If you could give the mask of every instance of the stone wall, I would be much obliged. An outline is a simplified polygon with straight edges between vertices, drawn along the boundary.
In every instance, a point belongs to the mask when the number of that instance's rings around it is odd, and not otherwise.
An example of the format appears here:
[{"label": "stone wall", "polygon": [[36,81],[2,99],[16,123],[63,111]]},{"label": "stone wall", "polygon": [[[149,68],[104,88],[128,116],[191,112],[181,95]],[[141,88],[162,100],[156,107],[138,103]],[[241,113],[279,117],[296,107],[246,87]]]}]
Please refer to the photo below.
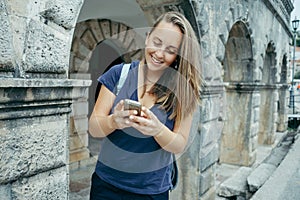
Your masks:
[{"label": "stone wall", "polygon": [[0,174],[0,199],[68,199],[69,183],[68,167],[69,161],[69,146],[70,116],[73,100],[87,96],[89,81],[68,79],[69,55],[73,31],[79,10],[82,5],[82,0],[76,0],[71,2],[62,0],[52,1],[45,0],[41,1],[21,0],[14,1],[8,0],[0,0],[0,44],[0,141],[1,145]]},{"label": "stone wall", "polygon": [[[89,32],[96,25],[106,26],[109,31],[113,25],[123,26],[109,20],[104,21],[98,20],[87,22],[83,25],[85,33],[73,35],[78,14],[83,1],[47,0],[38,1],[28,0],[0,0],[0,114],[0,140],[1,144],[0,183],[0,196],[6,199],[68,199],[68,179],[69,147],[74,148],[81,142],[86,149],[87,118],[85,109],[87,105],[87,93],[90,82],[78,79],[89,79],[86,64],[92,50],[98,41],[96,32]],[[292,8],[291,0],[259,0],[255,1],[235,0],[222,1],[198,0],[187,1],[175,0],[137,0],[148,19],[150,26],[157,16],[166,11],[175,10],[182,12],[188,17],[199,36],[203,52],[204,66],[203,74],[206,82],[206,87],[203,93],[203,102],[194,119],[189,145],[185,153],[179,159],[180,176],[179,185],[171,194],[171,199],[215,199],[215,170],[218,160],[231,164],[230,158],[235,157],[234,163],[240,165],[250,165],[254,162],[259,131],[271,144],[274,130],[286,130],[286,88],[288,44],[290,35],[288,19]],[[260,118],[264,116],[259,105],[268,95],[270,103],[264,112],[270,113],[271,117],[262,124]],[[235,48],[228,41],[239,41],[239,44],[247,44],[247,48]],[[84,133],[76,139],[69,140],[70,132]],[[233,58],[237,50],[243,50],[234,62],[228,58]],[[76,36],[84,43],[77,49]],[[244,113],[241,119],[237,118],[236,113]],[[264,62],[269,55],[272,62]],[[102,28],[104,34],[113,35]],[[233,144],[231,138],[241,143]],[[278,102],[282,106],[277,110]],[[229,151],[233,145],[235,151]],[[69,69],[70,60],[73,67]],[[78,78],[73,81],[67,78]],[[271,52],[268,48],[271,43]],[[73,41],[72,53],[71,46]]]}]

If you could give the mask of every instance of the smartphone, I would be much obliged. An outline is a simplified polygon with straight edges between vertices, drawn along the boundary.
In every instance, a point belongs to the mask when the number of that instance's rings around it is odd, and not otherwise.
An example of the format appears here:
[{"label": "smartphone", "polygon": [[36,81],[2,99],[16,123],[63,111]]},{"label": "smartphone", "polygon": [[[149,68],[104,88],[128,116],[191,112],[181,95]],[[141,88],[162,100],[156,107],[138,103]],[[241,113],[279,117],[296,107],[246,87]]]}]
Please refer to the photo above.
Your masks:
[{"label": "smartphone", "polygon": [[124,102],[124,110],[135,110],[139,113],[138,114],[136,114],[140,116],[141,114],[141,107],[142,107],[140,103],[141,102],[133,101],[135,100],[125,99]]}]

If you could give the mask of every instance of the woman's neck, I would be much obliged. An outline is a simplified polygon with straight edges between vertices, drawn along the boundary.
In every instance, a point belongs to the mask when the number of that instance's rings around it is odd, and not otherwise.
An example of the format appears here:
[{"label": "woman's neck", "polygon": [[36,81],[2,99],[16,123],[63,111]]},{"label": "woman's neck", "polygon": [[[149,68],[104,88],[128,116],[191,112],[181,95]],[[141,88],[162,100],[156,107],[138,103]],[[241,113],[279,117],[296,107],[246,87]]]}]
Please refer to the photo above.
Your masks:
[{"label": "woman's neck", "polygon": [[151,84],[153,84],[157,82],[163,73],[163,71],[154,71],[148,70],[150,69],[146,66],[148,65],[143,63],[145,62],[141,62],[139,66],[140,67],[140,71],[143,72],[144,72],[142,77],[144,81],[145,85],[146,83]]}]

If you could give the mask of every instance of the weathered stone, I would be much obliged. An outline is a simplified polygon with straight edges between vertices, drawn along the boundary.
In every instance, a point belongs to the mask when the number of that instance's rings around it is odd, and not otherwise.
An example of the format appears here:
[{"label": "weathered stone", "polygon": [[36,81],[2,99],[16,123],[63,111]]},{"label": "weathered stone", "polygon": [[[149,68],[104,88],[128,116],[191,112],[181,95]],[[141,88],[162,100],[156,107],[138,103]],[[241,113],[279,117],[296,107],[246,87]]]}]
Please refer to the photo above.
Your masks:
[{"label": "weathered stone", "polygon": [[[89,27],[93,32],[93,34],[96,38],[97,42],[101,41],[105,38],[104,37],[102,33],[102,29],[101,31],[100,25],[98,20],[90,20],[86,22]],[[112,36],[118,33],[118,24],[120,23],[112,22],[111,25],[112,32],[111,34]],[[76,34],[81,35],[81,34],[79,31],[78,33],[76,28]],[[81,24],[85,24],[83,23],[79,23],[78,25],[80,26]]]},{"label": "weathered stone", "polygon": [[218,155],[219,155],[218,151],[219,151],[217,146],[214,144],[211,145],[206,147],[202,149],[201,149],[199,165],[200,169],[201,172],[207,169],[208,167],[213,165],[218,159]]},{"label": "weathered stone", "polygon": [[85,131],[85,133],[79,133],[78,135],[78,133],[70,135],[69,141],[70,151],[79,149],[86,148],[88,145],[88,135]]},{"label": "weathered stone", "polygon": [[249,189],[251,192],[255,192],[262,186],[275,170],[277,168],[273,165],[262,163],[257,168],[253,170],[249,176],[248,175],[247,181],[249,188]]},{"label": "weathered stone", "polygon": [[200,195],[201,195],[207,192],[215,183],[215,176],[214,178],[215,173],[213,172],[213,168],[211,167],[201,173],[200,176],[200,185],[199,183],[200,187]]},{"label": "weathered stone", "polygon": [[234,175],[226,180],[222,183],[221,184],[218,193],[220,196],[227,197],[233,197],[237,196],[246,197],[247,193],[247,178],[253,169],[246,167],[241,167]]},{"label": "weathered stone", "polygon": [[46,10],[42,11],[40,14],[46,19],[50,21],[52,21],[56,24],[65,28],[66,29],[70,29],[74,27],[76,22],[79,11],[83,3],[83,0],[74,0],[70,1],[60,0],[50,0],[46,1]]},{"label": "weathered stone", "polygon": [[68,199],[68,192],[69,188],[68,179],[68,170],[66,166],[60,168],[51,170],[43,173],[40,173],[34,176],[25,178],[16,182],[12,183],[12,199],[18,199],[22,200],[33,199],[50,199],[63,200]]},{"label": "weathered stone", "polygon": [[52,115],[54,116],[35,118],[28,118],[2,121],[2,127],[0,137],[1,144],[0,148],[1,154],[0,183],[6,183],[17,180],[22,176],[30,176],[42,171],[46,171],[67,164],[67,142],[68,130],[67,115]]},{"label": "weathered stone", "polygon": [[13,65],[13,60],[14,52],[12,46],[12,35],[11,28],[9,22],[9,18],[8,18],[6,5],[4,1],[0,1],[0,45],[0,58],[1,56],[0,63],[0,72],[3,71],[12,71],[14,70]]},{"label": "weathered stone", "polygon": [[9,183],[5,185],[0,185],[0,194],[2,199],[11,199],[11,184]]}]

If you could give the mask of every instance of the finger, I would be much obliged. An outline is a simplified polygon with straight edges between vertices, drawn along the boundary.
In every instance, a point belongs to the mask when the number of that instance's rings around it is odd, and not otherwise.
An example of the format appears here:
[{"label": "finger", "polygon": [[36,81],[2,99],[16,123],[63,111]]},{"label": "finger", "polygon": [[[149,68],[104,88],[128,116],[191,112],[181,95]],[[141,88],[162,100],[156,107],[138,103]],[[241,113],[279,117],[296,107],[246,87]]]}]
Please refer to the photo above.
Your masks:
[{"label": "finger", "polygon": [[118,103],[117,104],[114,109],[114,110],[119,111],[123,110],[124,101],[122,100]]},{"label": "finger", "polygon": [[149,125],[149,119],[142,117],[131,115],[129,117],[130,120],[136,123],[143,124],[145,126]]},{"label": "finger", "polygon": [[143,106],[142,108],[143,114],[144,112],[145,117],[150,118],[152,118],[154,114],[150,111],[151,110]]}]

